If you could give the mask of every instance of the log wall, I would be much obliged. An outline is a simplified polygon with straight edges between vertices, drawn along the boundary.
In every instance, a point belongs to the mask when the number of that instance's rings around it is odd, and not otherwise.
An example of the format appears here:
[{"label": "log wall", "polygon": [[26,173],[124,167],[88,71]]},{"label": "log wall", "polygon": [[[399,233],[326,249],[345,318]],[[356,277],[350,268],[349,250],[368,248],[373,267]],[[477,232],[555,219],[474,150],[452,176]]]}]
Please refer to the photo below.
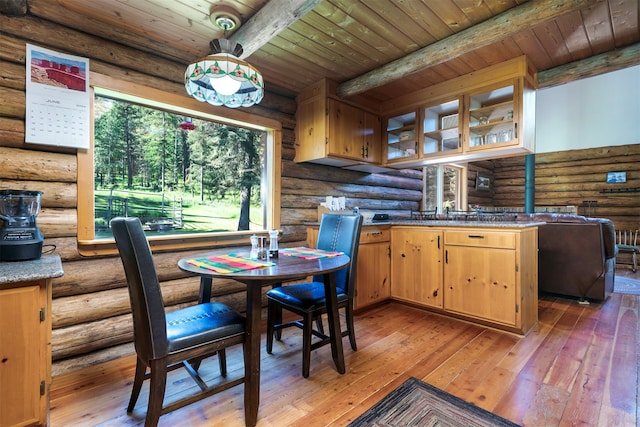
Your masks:
[{"label": "log wall", "polygon": [[[25,144],[25,75],[26,43],[89,58],[91,70],[129,82],[153,86],[168,92],[186,95],[181,78],[185,64],[172,63],[141,51],[137,51],[33,17],[9,17],[0,15],[0,110],[0,188],[40,190],[44,192],[38,223],[45,237],[46,249],[54,248],[63,260],[64,276],[53,281],[52,338],[53,375],[133,353],[131,318],[124,274],[119,257],[80,257],[77,246],[77,191],[78,171],[75,149]],[[392,176],[367,174],[316,165],[294,164],[295,114],[296,100],[271,90],[267,81],[267,93],[260,104],[246,111],[282,122],[282,171],[281,222],[285,244],[304,244],[306,240],[305,222],[317,220],[316,206],[326,195],[347,196],[347,205],[390,212],[417,209],[421,198],[421,174],[414,171],[400,172]],[[154,254],[166,304],[170,310],[197,301],[198,279],[186,275],[176,268],[177,261],[192,252]],[[232,281],[216,281],[216,299],[244,312],[245,295],[243,285]],[[147,67],[149,63],[163,63],[162,67]]]},{"label": "log wall", "polygon": [[[608,218],[614,222],[616,229],[640,229],[640,144],[627,145],[535,154],[535,206],[576,206],[579,215]],[[492,206],[523,207],[524,203],[525,160],[524,155],[512,158],[496,159],[491,166],[494,185]],[[607,172],[626,171],[626,182],[611,184],[606,182]]]},{"label": "log wall", "polygon": [[[171,63],[142,51],[137,51],[30,16],[15,18],[0,15],[0,125],[0,187],[44,191],[38,223],[45,236],[45,244],[62,257],[65,275],[53,281],[53,375],[133,353],[131,321],[124,274],[118,257],[81,257],[77,247],[77,194],[78,170],[75,150],[24,143],[25,121],[25,44],[30,43],[47,48],[88,58],[94,71],[129,82],[153,86],[172,93],[184,94],[180,71],[186,64]],[[267,82],[267,92],[261,104],[248,110],[253,114],[277,120],[283,124],[281,218],[284,241],[291,244],[304,244],[306,239],[305,222],[317,220],[317,205],[328,195],[346,197],[348,207],[359,206],[362,210],[387,213],[396,218],[408,218],[410,210],[420,210],[422,193],[421,173],[417,171],[400,171],[385,175],[369,174],[317,165],[294,163],[295,115],[295,100],[270,90]],[[633,196],[602,195],[597,192],[603,187],[602,174],[606,171],[623,169],[614,162],[624,159],[629,186],[639,186],[638,164],[640,148],[633,145],[634,155],[626,155],[616,148],[599,150],[600,163],[590,163],[593,154],[579,156],[575,153],[539,156],[536,202],[547,204],[579,203],[588,199],[598,200],[598,214],[615,215],[618,222],[632,223],[639,212]],[[469,172],[469,204],[517,205],[523,203],[524,160],[504,160],[471,165],[471,171],[481,171],[495,178],[490,192],[475,191],[475,173]],[[177,260],[194,252],[173,252],[154,255],[167,306],[171,310],[193,302],[197,299],[198,279],[186,275],[176,268]],[[243,286],[233,281],[219,281],[216,287],[216,298],[242,311],[244,300]],[[162,63],[162,67],[147,67],[147,63]],[[577,176],[576,163],[584,173]]]}]

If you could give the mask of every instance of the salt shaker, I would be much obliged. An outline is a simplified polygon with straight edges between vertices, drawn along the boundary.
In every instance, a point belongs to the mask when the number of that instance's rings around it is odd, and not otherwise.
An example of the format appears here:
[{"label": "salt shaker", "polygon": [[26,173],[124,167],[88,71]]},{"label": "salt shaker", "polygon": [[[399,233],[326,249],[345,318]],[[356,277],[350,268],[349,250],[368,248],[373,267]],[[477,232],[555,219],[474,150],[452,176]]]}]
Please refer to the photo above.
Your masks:
[{"label": "salt shaker", "polygon": [[270,242],[269,249],[269,258],[278,258],[278,230],[270,230],[269,233]]},{"label": "salt shaker", "polygon": [[259,257],[259,240],[258,236],[254,235],[253,234],[250,238],[251,245],[250,258],[253,259],[258,259]]}]

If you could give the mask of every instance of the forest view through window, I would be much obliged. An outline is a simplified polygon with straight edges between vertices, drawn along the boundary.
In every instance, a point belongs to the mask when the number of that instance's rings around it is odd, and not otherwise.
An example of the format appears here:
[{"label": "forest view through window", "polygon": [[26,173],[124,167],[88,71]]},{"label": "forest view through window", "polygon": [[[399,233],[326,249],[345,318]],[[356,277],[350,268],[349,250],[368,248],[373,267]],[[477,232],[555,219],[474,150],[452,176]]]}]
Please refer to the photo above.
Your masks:
[{"label": "forest view through window", "polygon": [[231,126],[202,119],[190,117],[102,96],[95,96],[94,190],[96,238],[110,238],[109,221],[116,216],[138,216],[149,234],[185,234],[265,229],[264,196],[261,191],[265,177],[265,150],[266,132]]}]

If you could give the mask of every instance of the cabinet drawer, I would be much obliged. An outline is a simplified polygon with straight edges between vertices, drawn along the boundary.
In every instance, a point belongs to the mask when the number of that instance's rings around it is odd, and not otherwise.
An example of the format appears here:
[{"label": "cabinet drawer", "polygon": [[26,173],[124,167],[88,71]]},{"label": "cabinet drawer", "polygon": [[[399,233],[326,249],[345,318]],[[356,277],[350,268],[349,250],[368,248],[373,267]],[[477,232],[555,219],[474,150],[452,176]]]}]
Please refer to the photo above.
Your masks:
[{"label": "cabinet drawer", "polygon": [[371,226],[363,226],[360,237],[360,244],[374,243],[381,242],[386,242],[390,241],[390,227],[384,227],[386,228]]},{"label": "cabinet drawer", "polygon": [[516,245],[516,233],[512,232],[499,232],[480,229],[470,229],[472,230],[446,231],[444,236],[445,244],[450,245],[458,245],[482,247],[504,248],[511,249],[515,249]]}]

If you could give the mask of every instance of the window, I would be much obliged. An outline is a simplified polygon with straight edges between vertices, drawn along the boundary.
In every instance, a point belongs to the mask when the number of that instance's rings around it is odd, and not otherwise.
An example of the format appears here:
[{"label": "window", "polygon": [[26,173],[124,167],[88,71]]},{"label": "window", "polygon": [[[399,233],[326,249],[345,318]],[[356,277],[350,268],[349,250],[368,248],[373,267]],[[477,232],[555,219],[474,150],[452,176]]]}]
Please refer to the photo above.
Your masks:
[{"label": "window", "polygon": [[265,132],[217,123],[209,120],[197,119],[117,99],[96,95],[94,99],[94,214],[96,237],[112,237],[108,224],[115,216],[138,216],[146,230],[166,234],[185,234],[218,231],[264,230],[264,206],[261,199],[261,182],[265,176],[264,150]]},{"label": "window", "polygon": [[441,164],[425,166],[423,170],[424,182],[424,195],[423,200],[424,210],[432,210],[438,208],[438,213],[446,213],[447,208],[450,210],[465,210],[466,200],[466,168],[462,166],[448,164],[444,165]]},{"label": "window", "polygon": [[275,172],[280,170],[280,123],[244,112],[202,103],[188,97],[123,83],[101,75],[91,75],[94,88],[94,131],[90,150],[78,150],[78,236],[80,253],[96,254],[115,249],[108,225],[109,219],[120,215],[141,217],[152,245],[169,249],[222,245],[240,241],[248,243],[248,235],[279,227],[279,176]]}]

